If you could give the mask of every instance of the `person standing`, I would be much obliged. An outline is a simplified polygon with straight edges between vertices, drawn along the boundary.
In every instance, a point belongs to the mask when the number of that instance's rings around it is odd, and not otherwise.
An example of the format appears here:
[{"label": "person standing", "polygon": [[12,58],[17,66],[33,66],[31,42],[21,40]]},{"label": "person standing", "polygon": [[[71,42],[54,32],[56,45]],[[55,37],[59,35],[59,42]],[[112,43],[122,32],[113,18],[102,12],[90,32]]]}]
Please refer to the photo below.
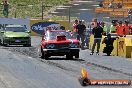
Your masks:
[{"label": "person standing", "polygon": [[78,20],[76,19],[73,24],[73,32],[72,30],[73,34],[73,37],[76,38],[77,38],[77,29],[76,28],[78,24]]},{"label": "person standing", "polygon": [[100,44],[103,32],[103,26],[102,28],[103,24],[101,21],[101,25],[97,25],[97,26],[93,28],[92,33],[94,36],[94,42],[92,47],[92,51],[91,51],[90,55],[93,55],[96,44],[97,44],[97,49],[96,54],[99,55]]},{"label": "person standing", "polygon": [[105,22],[101,22],[101,26],[103,29],[103,35],[107,35],[109,33],[108,30],[107,26],[106,26]]},{"label": "person standing", "polygon": [[123,37],[125,35],[125,31],[124,27],[122,23],[122,21],[119,21],[117,26],[116,27],[116,32],[118,36]]},{"label": "person standing", "polygon": [[110,26],[110,33],[116,33],[116,28],[117,22],[116,21],[112,21],[112,24]]},{"label": "person standing", "polygon": [[78,25],[76,27],[78,35],[77,34],[77,38],[80,42],[81,39],[81,48],[84,49],[85,41],[84,43],[85,33],[86,27],[81,20],[80,20]]},{"label": "person standing", "polygon": [[130,26],[128,21],[125,21],[124,28],[124,35],[129,35],[130,34],[131,26]]},{"label": "person standing", "polygon": [[9,10],[8,12],[9,6],[9,2],[8,4],[7,0],[3,0],[2,2],[3,8],[3,15],[7,18],[8,18]]}]

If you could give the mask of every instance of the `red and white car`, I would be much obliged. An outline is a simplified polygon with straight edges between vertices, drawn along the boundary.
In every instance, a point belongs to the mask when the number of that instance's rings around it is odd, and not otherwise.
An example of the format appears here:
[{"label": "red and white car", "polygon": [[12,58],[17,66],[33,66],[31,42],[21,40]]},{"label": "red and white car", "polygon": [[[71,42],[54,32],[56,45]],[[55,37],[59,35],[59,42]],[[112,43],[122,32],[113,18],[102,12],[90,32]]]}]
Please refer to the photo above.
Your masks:
[{"label": "red and white car", "polygon": [[45,35],[42,37],[41,46],[40,44],[41,51],[40,49],[41,53],[41,57],[45,59],[49,58],[51,56],[62,56],[66,55],[66,58],[69,59],[73,58],[74,55],[76,57],[74,58],[79,58],[80,44],[78,40],[73,38],[72,37],[70,33],[71,32],[68,32],[64,30],[49,30],[51,31],[46,31]]}]

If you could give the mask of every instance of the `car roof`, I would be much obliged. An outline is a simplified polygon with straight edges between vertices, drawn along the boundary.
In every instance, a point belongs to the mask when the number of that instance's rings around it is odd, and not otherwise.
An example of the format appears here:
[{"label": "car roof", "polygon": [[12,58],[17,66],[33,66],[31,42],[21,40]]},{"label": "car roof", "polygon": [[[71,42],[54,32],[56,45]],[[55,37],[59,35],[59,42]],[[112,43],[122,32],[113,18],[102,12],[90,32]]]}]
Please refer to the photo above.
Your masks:
[{"label": "car roof", "polygon": [[8,25],[5,27],[23,27],[25,26],[19,25]]}]

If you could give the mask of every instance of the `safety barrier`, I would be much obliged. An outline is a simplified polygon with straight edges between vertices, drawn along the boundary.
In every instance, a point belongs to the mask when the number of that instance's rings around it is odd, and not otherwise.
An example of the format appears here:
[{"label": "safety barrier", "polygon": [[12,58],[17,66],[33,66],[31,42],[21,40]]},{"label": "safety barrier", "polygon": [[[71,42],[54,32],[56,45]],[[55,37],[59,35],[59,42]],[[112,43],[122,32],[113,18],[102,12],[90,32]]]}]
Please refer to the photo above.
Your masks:
[{"label": "safety barrier", "polygon": [[[93,49],[92,48],[94,41],[94,35],[92,35],[90,36],[89,49]],[[107,36],[102,36],[100,47],[100,52],[103,52],[103,50],[105,46],[105,44],[102,44],[103,39]],[[95,46],[95,51],[97,49]]]},{"label": "safety barrier", "polygon": [[111,54],[111,55],[116,56],[118,56],[118,39],[117,37],[113,44],[114,46],[114,48]]},{"label": "safety barrier", "polygon": [[[116,41],[115,39],[113,46],[114,44],[114,48],[111,54],[111,55],[116,56],[118,56],[128,58],[132,58],[132,35],[127,35],[126,37],[122,37],[116,38]],[[89,49],[92,49],[93,44],[94,40],[94,36],[92,35],[90,36]],[[107,36],[102,36],[100,47],[100,52],[103,52],[103,50],[105,46],[105,44],[102,44],[103,39]]]},{"label": "safety barrier", "polygon": [[94,40],[94,36],[92,34],[90,37],[89,45],[89,49],[92,49],[92,47]]},{"label": "safety barrier", "polygon": [[131,53],[131,59],[132,57],[132,51]]},{"label": "safety barrier", "polygon": [[120,37],[118,40],[118,56],[129,58],[131,57],[132,47],[132,35],[129,35],[125,37]]}]

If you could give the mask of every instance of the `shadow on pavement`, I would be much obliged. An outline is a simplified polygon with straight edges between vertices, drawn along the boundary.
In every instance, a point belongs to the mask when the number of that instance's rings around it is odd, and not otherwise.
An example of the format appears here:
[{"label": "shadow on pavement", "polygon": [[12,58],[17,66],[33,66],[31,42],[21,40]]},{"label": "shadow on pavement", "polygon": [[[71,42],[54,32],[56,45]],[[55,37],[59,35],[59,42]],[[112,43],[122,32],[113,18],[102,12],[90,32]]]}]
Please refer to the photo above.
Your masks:
[{"label": "shadow on pavement", "polygon": [[43,59],[46,60],[65,60],[78,61],[86,61],[82,59],[73,58],[69,58],[68,59],[66,58],[65,58],[61,57],[63,58],[59,57],[51,57],[47,59]]}]

